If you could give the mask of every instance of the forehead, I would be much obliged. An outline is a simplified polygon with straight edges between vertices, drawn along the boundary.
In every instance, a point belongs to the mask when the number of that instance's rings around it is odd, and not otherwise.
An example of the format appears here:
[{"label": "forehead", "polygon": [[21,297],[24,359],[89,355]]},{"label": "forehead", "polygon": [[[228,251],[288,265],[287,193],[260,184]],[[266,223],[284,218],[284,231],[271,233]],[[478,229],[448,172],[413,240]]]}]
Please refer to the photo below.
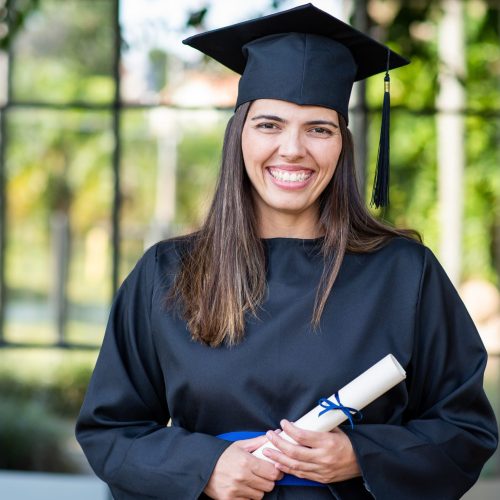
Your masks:
[{"label": "forehead", "polygon": [[260,115],[272,115],[289,120],[295,119],[300,120],[335,120],[339,119],[336,111],[332,109],[320,106],[304,105],[299,105],[288,101],[271,99],[259,99],[252,102],[248,112],[248,117],[251,118]]}]

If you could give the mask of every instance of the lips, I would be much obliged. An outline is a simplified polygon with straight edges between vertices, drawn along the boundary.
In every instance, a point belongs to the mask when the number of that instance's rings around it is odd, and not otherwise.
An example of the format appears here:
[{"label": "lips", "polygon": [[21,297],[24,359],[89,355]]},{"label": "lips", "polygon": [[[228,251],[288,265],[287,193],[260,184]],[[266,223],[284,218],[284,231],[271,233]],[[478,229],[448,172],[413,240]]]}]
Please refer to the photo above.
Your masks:
[{"label": "lips", "polygon": [[309,178],[312,174],[312,172],[304,172],[302,171],[297,173],[293,172],[292,173],[288,172],[284,172],[279,170],[269,169],[269,171],[272,177],[280,181],[289,182],[303,182]]},{"label": "lips", "polygon": [[309,179],[313,173],[313,171],[309,169],[299,168],[295,166],[294,167],[284,166],[275,166],[266,168],[273,178],[281,182],[296,183],[302,183]]},{"label": "lips", "polygon": [[315,171],[298,166],[283,166],[271,166],[266,168],[267,171],[272,182],[279,187],[286,189],[300,189],[307,185],[314,172]]}]

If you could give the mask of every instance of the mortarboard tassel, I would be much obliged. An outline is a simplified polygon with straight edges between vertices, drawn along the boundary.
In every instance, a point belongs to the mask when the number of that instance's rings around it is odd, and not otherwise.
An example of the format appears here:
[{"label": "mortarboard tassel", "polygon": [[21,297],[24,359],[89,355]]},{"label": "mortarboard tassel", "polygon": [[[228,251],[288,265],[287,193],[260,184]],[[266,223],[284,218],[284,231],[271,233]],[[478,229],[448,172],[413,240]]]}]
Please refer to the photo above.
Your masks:
[{"label": "mortarboard tassel", "polygon": [[388,206],[389,202],[389,171],[390,163],[389,159],[390,151],[390,85],[389,66],[390,52],[388,49],[387,66],[384,82],[384,93],[382,115],[381,129],[378,153],[377,165],[372,195],[371,205],[375,204],[376,208]]}]

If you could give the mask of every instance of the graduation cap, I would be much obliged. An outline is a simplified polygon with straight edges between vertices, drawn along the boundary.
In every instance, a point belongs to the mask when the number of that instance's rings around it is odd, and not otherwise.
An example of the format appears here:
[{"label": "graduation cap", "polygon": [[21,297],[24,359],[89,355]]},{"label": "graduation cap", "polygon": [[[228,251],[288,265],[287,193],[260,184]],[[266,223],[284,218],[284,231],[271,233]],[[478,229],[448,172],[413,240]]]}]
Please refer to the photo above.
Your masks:
[{"label": "graduation cap", "polygon": [[334,109],[348,121],[348,103],[354,82],[385,71],[384,101],[381,133],[372,201],[377,207],[388,205],[389,163],[389,111],[390,105],[389,70],[408,64],[407,60],[375,40],[311,4],[301,6],[266,16],[198,34],[186,39],[182,42],[196,48],[241,75],[236,106],[258,99],[279,99],[302,105],[315,105]]}]

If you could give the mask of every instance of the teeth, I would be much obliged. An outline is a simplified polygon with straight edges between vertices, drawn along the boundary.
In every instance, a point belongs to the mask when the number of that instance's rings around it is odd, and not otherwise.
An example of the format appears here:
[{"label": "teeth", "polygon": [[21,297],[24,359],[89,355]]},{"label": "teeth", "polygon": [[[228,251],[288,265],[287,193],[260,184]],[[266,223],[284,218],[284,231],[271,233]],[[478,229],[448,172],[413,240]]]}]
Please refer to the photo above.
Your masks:
[{"label": "teeth", "polygon": [[305,173],[306,172],[295,173],[291,173],[287,171],[283,171],[271,169],[268,170],[274,178],[281,181],[290,182],[302,182],[309,178],[312,174],[311,172]]}]

